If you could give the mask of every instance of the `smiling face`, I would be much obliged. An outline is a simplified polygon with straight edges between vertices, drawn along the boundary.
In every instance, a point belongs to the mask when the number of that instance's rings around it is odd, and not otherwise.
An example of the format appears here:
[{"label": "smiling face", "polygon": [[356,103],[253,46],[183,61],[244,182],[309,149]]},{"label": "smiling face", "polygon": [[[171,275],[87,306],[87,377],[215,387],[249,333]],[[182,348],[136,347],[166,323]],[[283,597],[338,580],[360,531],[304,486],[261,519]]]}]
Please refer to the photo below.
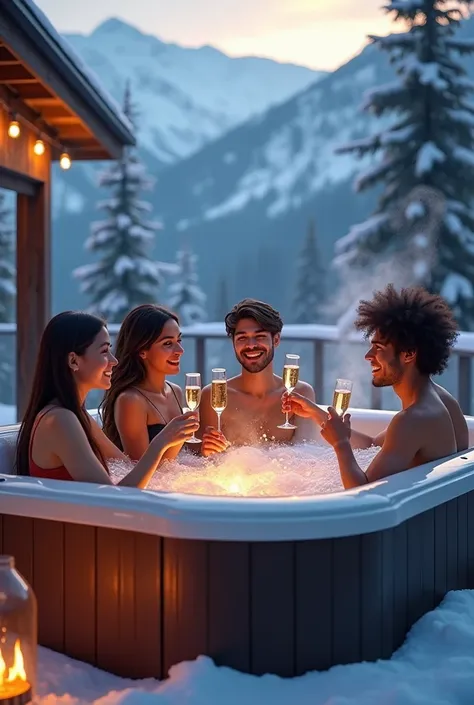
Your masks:
[{"label": "smiling face", "polygon": [[156,341],[151,345],[149,349],[141,352],[140,355],[147,371],[152,371],[166,375],[174,375],[179,373],[180,369],[180,360],[184,351],[181,342],[181,332],[178,324],[175,320],[170,318],[165,324],[160,335]]},{"label": "smiling face", "polygon": [[402,379],[406,371],[406,364],[413,356],[407,353],[397,353],[393,345],[389,342],[385,341],[376,332],[371,340],[371,346],[364,358],[370,362],[372,369],[372,382],[373,386],[378,387],[392,386],[398,384]]},{"label": "smiling face", "polygon": [[74,353],[69,353],[68,360],[69,366],[72,370],[77,384],[87,389],[106,389],[110,388],[112,371],[117,363],[117,360],[112,353],[109,334],[106,328],[102,328],[92,343],[81,356]]},{"label": "smiling face", "polygon": [[258,373],[265,369],[273,360],[275,347],[278,346],[280,338],[279,334],[273,335],[269,332],[262,329],[260,324],[252,318],[242,318],[236,325],[235,332],[233,338],[234,350],[238,361],[245,370],[251,373]]}]

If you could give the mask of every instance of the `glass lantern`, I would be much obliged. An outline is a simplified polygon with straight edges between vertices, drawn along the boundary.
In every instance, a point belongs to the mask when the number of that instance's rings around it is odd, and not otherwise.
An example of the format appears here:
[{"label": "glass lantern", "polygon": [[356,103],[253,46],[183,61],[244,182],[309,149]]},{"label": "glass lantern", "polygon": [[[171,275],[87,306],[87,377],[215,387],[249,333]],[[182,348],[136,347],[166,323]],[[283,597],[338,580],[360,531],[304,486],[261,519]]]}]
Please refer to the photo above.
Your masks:
[{"label": "glass lantern", "polygon": [[33,702],[36,672],[37,630],[37,608],[36,599],[32,589],[15,568],[14,558],[9,556],[0,556],[0,705],[25,705]]}]

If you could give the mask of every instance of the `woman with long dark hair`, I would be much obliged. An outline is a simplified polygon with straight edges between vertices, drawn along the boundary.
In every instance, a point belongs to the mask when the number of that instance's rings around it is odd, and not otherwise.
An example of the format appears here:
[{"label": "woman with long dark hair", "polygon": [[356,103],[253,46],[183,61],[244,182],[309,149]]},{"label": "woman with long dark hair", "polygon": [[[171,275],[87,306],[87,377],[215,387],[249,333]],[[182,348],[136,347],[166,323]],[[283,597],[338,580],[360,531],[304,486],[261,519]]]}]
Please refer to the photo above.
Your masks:
[{"label": "woman with long dark hair", "polygon": [[[17,474],[53,479],[112,484],[107,467],[107,461],[113,458],[126,460],[126,456],[110,441],[85,409],[86,396],[93,389],[107,390],[110,386],[112,371],[118,362],[111,352],[110,338],[103,320],[87,313],[69,311],[56,315],[47,325],[42,336],[29,403],[19,433],[17,445]],[[178,415],[162,432],[157,435],[134,467],[118,484],[129,486],[146,487],[164,454],[176,444],[180,446],[199,426],[196,414]]]},{"label": "woman with long dark hair", "polygon": [[[143,304],[131,310],[122,322],[116,344],[117,365],[114,371],[112,385],[105,395],[101,408],[104,431],[111,441],[133,459],[139,458],[157,434],[161,432],[173,418],[181,414],[185,403],[183,393],[179,386],[168,381],[166,376],[179,374],[180,361],[183,351],[178,317],[166,308],[151,304]],[[168,459],[176,456],[182,446],[178,444],[168,450],[163,456]]]}]

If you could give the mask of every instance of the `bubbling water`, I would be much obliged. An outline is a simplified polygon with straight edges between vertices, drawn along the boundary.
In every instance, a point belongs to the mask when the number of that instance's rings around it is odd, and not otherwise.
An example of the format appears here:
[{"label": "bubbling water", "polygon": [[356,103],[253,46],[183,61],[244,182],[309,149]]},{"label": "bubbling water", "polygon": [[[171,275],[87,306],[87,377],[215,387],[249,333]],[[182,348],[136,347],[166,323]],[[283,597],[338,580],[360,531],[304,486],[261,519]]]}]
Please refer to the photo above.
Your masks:
[{"label": "bubbling water", "polygon": [[[338,492],[344,489],[341,480],[336,457],[332,448],[326,445],[308,443],[295,446],[286,446],[271,444],[260,447],[239,447],[206,459],[185,451],[181,453],[177,459],[164,462],[149,483],[148,488],[156,491],[213,496],[252,497],[270,497],[303,496]],[[357,462],[364,471],[380,449],[373,447],[368,449],[354,451]],[[115,461],[109,465],[112,477],[116,483],[130,470],[130,464]]]}]

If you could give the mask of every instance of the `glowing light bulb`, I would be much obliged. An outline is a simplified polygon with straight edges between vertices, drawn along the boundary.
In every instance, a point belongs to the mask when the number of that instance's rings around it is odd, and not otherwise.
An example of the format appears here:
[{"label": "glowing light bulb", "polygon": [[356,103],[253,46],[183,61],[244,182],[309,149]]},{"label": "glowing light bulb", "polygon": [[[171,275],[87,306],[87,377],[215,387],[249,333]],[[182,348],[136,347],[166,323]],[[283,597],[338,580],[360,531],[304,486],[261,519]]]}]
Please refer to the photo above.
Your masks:
[{"label": "glowing light bulb", "polygon": [[21,132],[19,121],[13,120],[9,123],[8,132],[9,137],[15,139],[19,137]]},{"label": "glowing light bulb", "polygon": [[35,143],[33,150],[36,155],[40,156],[44,154],[45,150],[45,146],[44,142],[40,139],[37,139]]},{"label": "glowing light bulb", "polygon": [[71,165],[71,160],[68,154],[66,153],[62,153],[59,160],[60,166],[62,169],[66,170],[70,169]]}]

